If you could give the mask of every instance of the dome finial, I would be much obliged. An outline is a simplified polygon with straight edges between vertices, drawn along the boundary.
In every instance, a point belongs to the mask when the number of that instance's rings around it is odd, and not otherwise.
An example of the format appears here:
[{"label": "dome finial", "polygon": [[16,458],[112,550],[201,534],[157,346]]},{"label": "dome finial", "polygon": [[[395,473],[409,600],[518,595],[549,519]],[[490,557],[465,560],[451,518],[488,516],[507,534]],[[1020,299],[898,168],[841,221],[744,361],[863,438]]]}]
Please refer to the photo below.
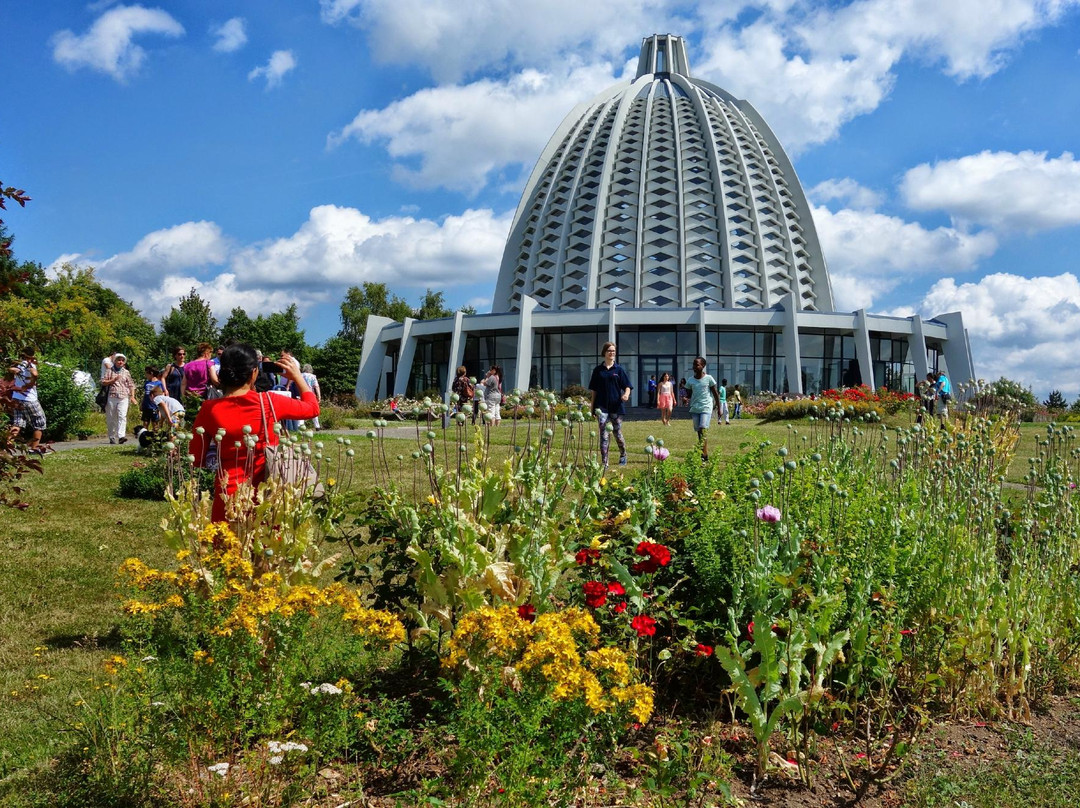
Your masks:
[{"label": "dome finial", "polygon": [[656,34],[643,39],[636,77],[659,73],[674,73],[690,78],[690,70],[685,41],[682,37],[669,34]]}]

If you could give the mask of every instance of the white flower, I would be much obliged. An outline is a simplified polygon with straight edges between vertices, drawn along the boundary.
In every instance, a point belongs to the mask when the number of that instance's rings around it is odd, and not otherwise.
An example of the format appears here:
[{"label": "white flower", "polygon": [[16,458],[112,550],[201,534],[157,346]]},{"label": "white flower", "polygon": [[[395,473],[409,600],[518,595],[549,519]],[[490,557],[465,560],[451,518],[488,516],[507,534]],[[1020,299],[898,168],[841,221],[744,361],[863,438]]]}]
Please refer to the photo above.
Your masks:
[{"label": "white flower", "polygon": [[311,694],[339,695],[343,692],[342,689],[333,684],[328,683],[324,683],[315,687],[310,690]]},{"label": "white flower", "polygon": [[224,762],[209,766],[208,767],[208,771],[219,775],[224,779],[227,775],[230,765],[228,762]]},{"label": "white flower", "polygon": [[282,763],[284,759],[282,755],[276,755],[269,758],[268,763],[271,765],[278,765]]},{"label": "white flower", "polygon": [[144,663],[149,663],[157,661],[157,657],[149,655],[140,660]]}]

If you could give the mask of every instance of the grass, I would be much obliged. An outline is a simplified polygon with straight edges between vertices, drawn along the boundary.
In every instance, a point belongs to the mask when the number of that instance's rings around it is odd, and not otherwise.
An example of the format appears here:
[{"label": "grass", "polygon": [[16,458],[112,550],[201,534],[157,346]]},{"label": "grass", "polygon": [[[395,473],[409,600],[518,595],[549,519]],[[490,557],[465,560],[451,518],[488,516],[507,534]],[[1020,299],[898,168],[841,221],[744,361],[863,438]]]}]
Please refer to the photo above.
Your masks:
[{"label": "grass", "polygon": [[[133,447],[65,450],[45,458],[46,473],[26,481],[26,497],[32,504],[27,511],[0,510],[0,669],[4,698],[0,705],[0,803],[20,791],[64,744],[63,727],[73,696],[115,648],[119,606],[114,585],[116,569],[125,558],[137,555],[153,566],[171,566],[170,554],[157,538],[158,524],[165,512],[165,504],[116,498],[117,479],[138,459]],[[665,429],[658,420],[629,422],[625,426],[630,464],[626,470],[613,466],[612,475],[641,471],[648,463],[643,450],[648,434],[663,439],[676,459],[693,450],[697,441],[686,414]],[[714,423],[709,432],[710,454],[721,459],[735,455],[741,446],[768,439],[780,444],[809,433],[809,424],[763,424],[744,419],[728,427]],[[1015,788],[1041,788],[1047,785],[1039,771],[1043,759],[1029,750],[1009,764],[1020,768],[1005,779]],[[1046,425],[1025,425],[1008,479],[1021,482]],[[359,454],[354,487],[369,490],[372,482],[362,435],[348,435]],[[510,421],[488,431],[491,441],[505,457],[514,431]],[[1050,770],[1070,772],[1074,783],[1080,781],[1080,764],[1075,754]],[[405,474],[411,476],[408,456],[416,443],[407,423],[400,446],[405,457]],[[954,779],[948,782],[984,795],[989,787]],[[1072,802],[1017,802],[1013,804],[1060,805]],[[891,419],[894,426],[907,425],[908,415]],[[459,438],[451,428],[445,438],[453,446]],[[435,427],[440,454],[443,431]],[[914,804],[932,806],[944,803],[925,801]],[[325,433],[320,439],[329,442],[335,436]],[[925,800],[935,799],[928,785]],[[613,463],[619,450],[612,445]],[[525,424],[518,424],[518,440]]]}]

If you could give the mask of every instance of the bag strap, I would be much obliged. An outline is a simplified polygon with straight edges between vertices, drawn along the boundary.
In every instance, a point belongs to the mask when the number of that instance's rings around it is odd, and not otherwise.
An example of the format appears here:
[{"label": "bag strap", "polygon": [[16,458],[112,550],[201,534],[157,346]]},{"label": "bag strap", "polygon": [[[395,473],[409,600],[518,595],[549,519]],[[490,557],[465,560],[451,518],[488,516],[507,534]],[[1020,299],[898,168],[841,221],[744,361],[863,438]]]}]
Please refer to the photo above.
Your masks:
[{"label": "bag strap", "polygon": [[269,446],[268,423],[265,412],[264,401],[265,394],[263,394],[258,396],[260,405],[262,435],[264,443],[264,449]]}]

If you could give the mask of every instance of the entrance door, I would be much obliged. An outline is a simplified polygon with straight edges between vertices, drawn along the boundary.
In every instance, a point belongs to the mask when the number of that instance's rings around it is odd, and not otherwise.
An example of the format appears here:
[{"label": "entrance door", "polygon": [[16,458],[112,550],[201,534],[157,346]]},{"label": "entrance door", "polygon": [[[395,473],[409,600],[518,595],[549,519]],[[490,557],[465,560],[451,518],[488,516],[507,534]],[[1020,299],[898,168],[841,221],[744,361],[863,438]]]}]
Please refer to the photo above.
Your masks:
[{"label": "entrance door", "polygon": [[639,356],[638,365],[638,379],[635,391],[637,400],[637,406],[646,407],[651,403],[648,391],[650,377],[654,377],[657,387],[664,372],[669,373],[677,385],[676,371],[677,357],[669,355],[647,355]]}]

